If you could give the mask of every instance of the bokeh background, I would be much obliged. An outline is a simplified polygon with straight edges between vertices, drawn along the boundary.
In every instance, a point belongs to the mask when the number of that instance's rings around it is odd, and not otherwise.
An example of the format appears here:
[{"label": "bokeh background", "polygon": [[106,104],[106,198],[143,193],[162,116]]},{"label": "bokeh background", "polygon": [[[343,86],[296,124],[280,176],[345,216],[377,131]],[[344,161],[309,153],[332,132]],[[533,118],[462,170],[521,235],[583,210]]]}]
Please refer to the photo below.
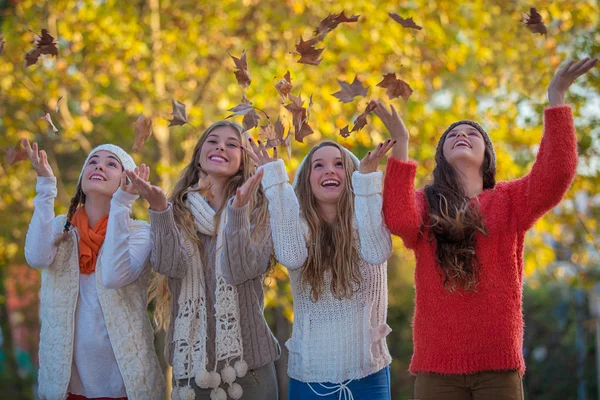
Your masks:
[{"label": "bokeh background", "polygon": [[[274,122],[279,114],[288,129],[293,121],[283,106],[273,85],[290,70],[294,95],[314,96],[309,121],[315,132],[301,143],[292,143],[292,158],[285,161],[292,174],[311,146],[325,138],[339,141],[360,157],[388,135],[374,115],[365,128],[343,140],[337,132],[354,120],[370,99],[380,99],[397,108],[411,131],[410,157],[418,161],[417,186],[429,181],[437,138],[452,121],[464,118],[478,120],[489,131],[497,151],[499,180],[518,178],[530,169],[542,134],[546,89],[555,70],[566,57],[600,56],[600,2],[595,0],[483,1],[410,0],[406,1],[242,0],[205,1],[201,0],[0,0],[0,31],[6,42],[0,61],[0,148],[7,149],[23,137],[37,141],[47,151],[58,180],[57,214],[65,211],[87,152],[100,143],[111,142],[131,150],[135,118],[141,113],[153,118],[153,136],[133,158],[153,167],[152,181],[169,191],[204,128],[229,114],[226,110],[239,103],[243,93]],[[600,250],[598,219],[600,212],[600,71],[598,67],[577,82],[567,99],[575,114],[580,157],[578,175],[564,202],[535,225],[526,237],[524,303],[526,331],[524,353],[528,369],[524,381],[527,400],[598,398],[598,353]],[[4,159],[0,164],[0,397],[4,399],[35,399],[40,273],[25,265],[23,246],[35,192],[35,174],[28,161],[8,165]],[[392,354],[392,398],[411,399],[413,379],[407,372],[412,350],[411,334],[414,258],[396,239],[394,255],[389,262],[389,324],[393,330],[387,340]],[[285,269],[279,268],[266,279],[266,316],[281,345],[290,336],[293,319],[292,299]],[[340,25],[324,39],[323,60],[319,66],[298,64],[294,50],[299,38],[309,39],[321,19],[345,9],[347,15],[360,15],[359,22]],[[42,56],[37,64],[25,68],[24,56],[34,36],[45,27],[58,41],[59,57]],[[368,96],[343,105],[331,94],[339,90],[337,80],[352,81],[356,75],[370,87]],[[390,71],[410,84],[414,92],[408,101],[387,98],[385,90],[374,86]],[[548,28],[547,36],[532,34],[520,21],[531,5],[539,10]],[[252,83],[246,91],[237,84],[231,54],[239,57],[246,50]],[[191,125],[167,128],[172,98],[186,104]],[[412,18],[424,28],[419,31],[405,29],[388,17],[388,11]],[[287,389],[286,353],[277,364],[283,400]],[[60,133],[55,136],[42,116],[50,110]],[[146,204],[139,200],[134,208],[135,217],[147,220]],[[156,346],[161,356],[164,334],[157,334]],[[55,103],[62,96],[60,111],[54,113]]]}]

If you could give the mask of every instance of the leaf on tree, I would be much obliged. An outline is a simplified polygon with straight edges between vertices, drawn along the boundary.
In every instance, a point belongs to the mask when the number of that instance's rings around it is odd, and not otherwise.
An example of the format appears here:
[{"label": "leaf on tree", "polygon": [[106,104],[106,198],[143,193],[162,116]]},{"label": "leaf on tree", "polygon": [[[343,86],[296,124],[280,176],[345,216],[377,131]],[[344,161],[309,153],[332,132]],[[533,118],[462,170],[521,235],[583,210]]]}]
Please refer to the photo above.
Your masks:
[{"label": "leaf on tree", "polygon": [[542,20],[541,16],[535,8],[530,8],[530,14],[524,13],[523,20],[526,26],[530,31],[534,33],[538,33],[542,35],[547,35],[547,29],[545,25]]},{"label": "leaf on tree", "polygon": [[351,132],[348,130],[349,126],[348,125],[341,129],[340,130],[340,136],[344,137],[345,138],[349,137]]},{"label": "leaf on tree", "polygon": [[140,151],[145,141],[151,136],[152,132],[152,119],[146,117],[141,113],[137,118],[135,124],[134,142],[133,149],[135,151]]},{"label": "leaf on tree", "polygon": [[260,117],[252,107],[247,113],[246,112],[242,121],[242,125],[243,131],[247,131],[258,126],[258,122],[260,119]]},{"label": "leaf on tree", "polygon": [[173,119],[168,122],[170,122],[168,126],[181,126],[189,122],[188,121],[186,110],[186,106],[179,102],[172,99],[172,103],[173,111],[172,110]]},{"label": "leaf on tree", "polygon": [[300,94],[298,97],[289,94],[288,98],[291,102],[286,105],[285,108],[292,113],[294,129],[295,140],[299,142],[303,142],[303,138],[313,133],[312,128],[307,124],[310,108],[312,105],[312,95],[310,96],[308,108],[303,108],[303,101]]},{"label": "leaf on tree", "polygon": [[379,87],[385,88],[389,99],[393,99],[401,96],[406,102],[408,99],[413,92],[413,91],[407,83],[402,80],[396,78],[395,73],[389,73],[383,76],[383,80],[376,85]]},{"label": "leaf on tree", "polygon": [[0,35],[0,55],[2,55],[5,45],[6,41],[5,43],[4,36],[2,35]]},{"label": "leaf on tree", "polygon": [[17,162],[22,161],[27,159],[28,157],[26,150],[23,148],[22,144],[18,143],[18,144],[7,149],[4,149],[5,157],[6,162],[10,165],[12,165]]},{"label": "leaf on tree", "polygon": [[329,14],[326,18],[321,21],[319,25],[315,30],[315,35],[326,34],[336,28],[340,23],[349,22],[354,22],[358,21],[359,15],[354,15],[348,18],[346,16],[344,10],[340,13]]},{"label": "leaf on tree", "polygon": [[400,16],[399,14],[395,13],[388,13],[388,14],[393,20],[397,22],[405,28],[409,28],[417,30],[421,30],[423,28],[422,27],[416,24],[411,17],[405,19]]},{"label": "leaf on tree", "polygon": [[[319,35],[318,37],[305,41],[300,37],[300,42],[296,46],[296,51],[300,54],[301,58],[296,62],[312,65],[319,65],[322,60],[320,57],[325,48],[315,49],[315,45],[321,40]],[[320,40],[314,40],[318,38]]]},{"label": "leaf on tree", "polygon": [[58,113],[59,109],[59,106],[60,102],[63,98],[63,96],[60,96],[58,100],[57,101],[55,108],[55,113]]},{"label": "leaf on tree", "polygon": [[357,131],[363,128],[367,123],[367,115],[375,108],[377,103],[374,101],[370,101],[367,105],[364,111],[355,119],[353,128],[352,128],[351,132]]},{"label": "leaf on tree", "polygon": [[52,127],[52,131],[57,135],[59,131],[54,124],[51,118],[50,113],[46,113],[41,119],[43,119],[47,121],[51,126]]},{"label": "leaf on tree", "polygon": [[247,88],[251,83],[251,79],[248,71],[248,67],[246,58],[246,54],[247,53],[243,52],[241,58],[238,58],[230,54],[230,56],[233,60],[237,69],[234,72],[239,85],[243,87],[243,88]]},{"label": "leaf on tree", "polygon": [[351,85],[343,81],[337,80],[341,87],[341,90],[331,95],[337,98],[343,103],[347,103],[353,101],[355,96],[366,96],[368,92],[368,87],[364,87],[356,76],[354,80]]},{"label": "leaf on tree", "polygon": [[287,73],[283,76],[285,77],[275,84],[275,87],[281,98],[282,103],[284,103],[292,88],[290,73],[288,70]]},{"label": "leaf on tree", "polygon": [[44,54],[58,56],[58,50],[54,41],[54,37],[48,33],[47,29],[43,29],[40,37],[34,33],[34,40],[35,48],[26,53],[25,57],[26,63],[26,67],[35,64],[38,60],[40,55]]}]

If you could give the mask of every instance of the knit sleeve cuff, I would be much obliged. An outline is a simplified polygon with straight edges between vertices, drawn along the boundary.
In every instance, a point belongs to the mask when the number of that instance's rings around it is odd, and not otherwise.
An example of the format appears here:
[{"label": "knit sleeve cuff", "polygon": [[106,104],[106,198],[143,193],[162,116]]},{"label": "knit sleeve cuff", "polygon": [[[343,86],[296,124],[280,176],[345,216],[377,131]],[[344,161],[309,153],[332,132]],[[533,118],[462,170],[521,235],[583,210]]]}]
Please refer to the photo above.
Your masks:
[{"label": "knit sleeve cuff", "polygon": [[545,117],[556,118],[572,118],[572,110],[570,106],[566,105],[557,105],[559,106],[547,107],[544,110]]},{"label": "knit sleeve cuff", "polygon": [[407,161],[403,161],[389,156],[387,163],[386,172],[386,182],[390,182],[390,178],[392,181],[403,180],[414,180],[415,174],[416,176],[417,163],[411,160]]},{"label": "knit sleeve cuff", "polygon": [[44,177],[38,176],[36,180],[36,192],[39,194],[44,194],[50,197],[55,198],[57,195],[57,178],[54,176],[48,177]]},{"label": "knit sleeve cuff", "polygon": [[367,196],[382,193],[382,185],[383,171],[376,171],[371,173],[365,174],[355,171],[352,176],[352,182],[355,195],[360,196]]},{"label": "knit sleeve cuff", "polygon": [[149,213],[151,225],[152,230],[163,231],[163,232],[168,231],[175,230],[176,228],[172,206],[169,202],[168,208],[163,211],[155,211],[149,208]]},{"label": "knit sleeve cuff", "polygon": [[124,191],[120,188],[118,188],[116,192],[113,194],[112,201],[114,201],[121,205],[128,207],[131,207],[134,202],[139,196]]},{"label": "knit sleeve cuff", "polygon": [[259,169],[264,169],[264,175],[262,179],[262,185],[265,190],[272,186],[288,182],[289,178],[282,159],[275,160],[277,161],[270,162],[259,167]]}]

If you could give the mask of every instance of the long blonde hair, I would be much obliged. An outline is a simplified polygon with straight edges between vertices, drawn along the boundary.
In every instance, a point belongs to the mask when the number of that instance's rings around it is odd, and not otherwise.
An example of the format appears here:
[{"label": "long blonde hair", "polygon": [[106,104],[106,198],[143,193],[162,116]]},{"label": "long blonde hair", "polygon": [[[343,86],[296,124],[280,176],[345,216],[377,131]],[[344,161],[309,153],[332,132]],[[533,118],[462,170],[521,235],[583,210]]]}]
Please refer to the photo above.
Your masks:
[{"label": "long blonde hair", "polygon": [[[310,286],[312,300],[317,301],[323,290],[324,282],[324,275],[327,270],[331,270],[331,290],[334,296],[339,299],[351,297],[362,280],[359,268],[359,255],[355,245],[353,224],[354,218],[354,195],[352,185],[352,174],[358,167],[351,156],[337,144],[329,141],[325,141],[314,147],[307,156],[297,175],[297,181],[295,191],[298,198],[301,212],[308,225],[311,243],[308,249],[308,257],[302,268],[300,277],[303,287]],[[335,220],[331,225],[321,217],[318,211],[317,201],[310,186],[310,179],[312,159],[315,151],[326,146],[336,147],[340,151],[346,179],[345,190],[341,193],[337,206],[337,214]]]},{"label": "long blonde hair", "polygon": [[[241,126],[231,121],[222,120],[214,123],[205,130],[196,144],[191,160],[183,170],[169,198],[173,211],[175,222],[185,238],[198,245],[202,255],[202,242],[199,236],[194,218],[186,203],[188,193],[198,192],[205,196],[209,189],[197,186],[201,178],[207,176],[200,166],[199,157],[202,147],[211,132],[220,127],[230,127],[236,131],[243,146],[249,148],[249,143],[247,138],[243,133]],[[158,328],[168,328],[170,321],[170,313],[171,295],[168,289],[168,277],[155,273],[150,283],[149,296],[149,302],[154,302],[154,319]],[[236,173],[228,179],[225,188],[225,198],[229,199],[235,195],[237,189],[250,177],[256,173],[256,166],[246,152],[242,151],[241,167]],[[260,186],[250,202],[249,207],[255,228],[253,233],[257,231],[258,227],[268,226],[268,206],[264,192]],[[226,208],[227,200],[215,216],[215,224],[218,225],[221,214]]]}]

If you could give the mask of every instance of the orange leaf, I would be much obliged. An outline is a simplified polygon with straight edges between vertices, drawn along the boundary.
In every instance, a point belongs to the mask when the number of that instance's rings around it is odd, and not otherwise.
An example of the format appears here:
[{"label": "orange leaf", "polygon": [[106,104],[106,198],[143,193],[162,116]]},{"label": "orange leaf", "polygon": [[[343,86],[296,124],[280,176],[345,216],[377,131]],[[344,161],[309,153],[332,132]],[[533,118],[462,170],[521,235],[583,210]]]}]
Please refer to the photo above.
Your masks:
[{"label": "orange leaf", "polygon": [[390,100],[391,99],[401,96],[406,102],[413,92],[413,91],[407,83],[402,80],[396,78],[396,73],[391,73],[384,75],[383,80],[376,85],[379,87],[385,88],[387,94]]},{"label": "orange leaf", "polygon": [[292,88],[290,73],[289,71],[283,76],[285,77],[275,84],[275,87],[279,94],[281,98],[282,103],[284,102],[290,92],[291,92]]},{"label": "orange leaf", "polygon": [[246,59],[246,54],[247,53],[243,52],[241,58],[238,58],[230,54],[230,56],[233,60],[237,69],[234,72],[239,85],[243,87],[243,88],[247,88],[251,83],[251,79],[248,71],[248,67]]}]

